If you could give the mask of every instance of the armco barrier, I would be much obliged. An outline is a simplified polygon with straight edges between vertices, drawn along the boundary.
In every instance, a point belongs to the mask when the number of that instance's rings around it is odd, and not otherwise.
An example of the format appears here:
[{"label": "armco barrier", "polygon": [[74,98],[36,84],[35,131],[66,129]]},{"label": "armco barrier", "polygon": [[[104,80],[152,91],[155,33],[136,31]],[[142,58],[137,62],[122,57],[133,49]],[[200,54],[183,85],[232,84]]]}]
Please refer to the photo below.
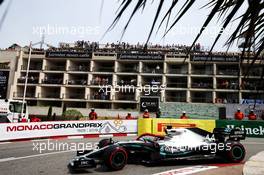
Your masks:
[{"label": "armco barrier", "polygon": [[27,123],[8,123],[0,124],[0,141],[17,140],[21,139],[40,138],[52,137],[69,136],[76,136],[100,134],[117,134],[115,133],[126,134],[137,133],[137,120],[91,120],[89,121],[67,121],[49,122]]},{"label": "armco barrier", "polygon": [[138,135],[140,135],[144,133],[149,133],[162,135],[166,134],[164,132],[164,128],[166,128],[168,126],[172,126],[173,128],[182,127],[196,127],[212,132],[215,127],[215,120],[200,120],[190,119],[186,120],[178,119],[163,119],[159,118],[159,119],[154,118],[152,119],[138,119]]},{"label": "armco barrier", "polygon": [[221,127],[234,128],[238,128],[242,130],[245,130],[248,137],[255,137],[264,138],[264,121],[244,121],[226,120],[216,120],[216,127]]}]

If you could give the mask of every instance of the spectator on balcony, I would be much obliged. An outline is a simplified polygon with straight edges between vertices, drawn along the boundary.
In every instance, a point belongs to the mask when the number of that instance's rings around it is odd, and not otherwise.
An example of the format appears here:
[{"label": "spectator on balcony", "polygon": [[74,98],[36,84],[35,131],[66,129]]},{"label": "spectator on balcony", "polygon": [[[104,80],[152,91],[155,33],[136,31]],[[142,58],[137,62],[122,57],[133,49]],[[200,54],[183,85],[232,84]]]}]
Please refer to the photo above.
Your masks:
[{"label": "spectator on balcony", "polygon": [[148,109],[145,109],[144,113],[143,114],[143,118],[150,118],[150,112],[149,114]]},{"label": "spectator on balcony", "polygon": [[96,113],[94,108],[92,108],[90,113],[89,114],[89,119],[92,120],[97,120],[97,113]]},{"label": "spectator on balcony", "polygon": [[244,113],[240,111],[240,108],[238,108],[236,114],[235,112],[234,118],[237,120],[243,120],[244,118]]},{"label": "spectator on balcony", "polygon": [[128,112],[126,118],[126,119],[130,120],[128,119],[133,119],[133,118],[130,112]]},{"label": "spectator on balcony", "polygon": [[254,110],[251,110],[249,114],[248,115],[248,119],[251,120],[256,120],[257,118],[256,113],[255,115]]},{"label": "spectator on balcony", "polygon": [[180,115],[180,119],[188,119],[190,117],[187,116],[185,111],[183,111],[181,117]]}]

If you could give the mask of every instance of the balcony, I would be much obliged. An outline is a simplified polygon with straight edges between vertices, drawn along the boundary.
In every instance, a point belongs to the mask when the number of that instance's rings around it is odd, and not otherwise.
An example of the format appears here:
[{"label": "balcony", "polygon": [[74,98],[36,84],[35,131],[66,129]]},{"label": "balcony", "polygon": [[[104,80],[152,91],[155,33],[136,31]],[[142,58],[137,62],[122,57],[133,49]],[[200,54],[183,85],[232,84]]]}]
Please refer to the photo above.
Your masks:
[{"label": "balcony", "polygon": [[136,67],[134,67],[130,65],[130,67],[119,68],[118,71],[118,72],[127,73],[138,73],[139,71],[140,70]]},{"label": "balcony", "polygon": [[116,96],[116,100],[129,101],[135,101],[135,94],[117,94]]},{"label": "balcony", "polygon": [[168,82],[167,84],[167,88],[187,88],[187,82],[180,83],[176,83]]},{"label": "balcony", "polygon": [[110,100],[110,96],[103,93],[95,93],[91,95],[90,98],[92,100]]},{"label": "balcony", "polygon": [[191,86],[193,88],[210,89],[214,88],[213,87],[212,83],[209,83],[199,82],[197,83],[192,83]]},{"label": "balcony", "polygon": [[[29,79],[28,77],[27,83],[30,84],[38,84],[39,80],[38,78],[30,77]],[[24,84],[26,80],[26,78],[24,77],[20,77],[19,79],[18,77],[17,83],[19,83]]]},{"label": "balcony", "polygon": [[54,79],[50,78],[51,79],[47,78],[49,79],[44,79],[42,80],[42,84],[52,84],[56,85],[56,84],[60,85],[63,84],[63,79],[59,78],[61,79],[57,78],[52,78]]},{"label": "balcony", "polygon": [[96,67],[98,68],[93,68],[93,72],[114,72],[114,67]]},{"label": "balcony", "polygon": [[238,90],[239,88],[239,86],[238,81],[226,80],[221,80],[223,81],[218,81],[217,86],[218,89],[227,89]]},{"label": "balcony", "polygon": [[101,86],[112,85],[112,80],[110,80],[107,78],[95,78],[91,80],[90,84],[93,85],[100,85]]},{"label": "balcony", "polygon": [[[42,69],[42,65],[30,65],[29,70],[36,71],[41,71]],[[27,65],[21,65],[21,69],[22,71],[25,70],[23,71],[27,70]]]},{"label": "balcony", "polygon": [[60,98],[60,93],[59,92],[57,93],[46,93],[38,94],[38,98],[40,95],[40,98]]},{"label": "balcony", "polygon": [[45,70],[48,71],[65,71],[65,66],[45,66]]},{"label": "balcony", "polygon": [[80,65],[78,66],[69,66],[68,69],[70,71],[86,72],[90,71],[89,70],[89,67],[84,66]]},{"label": "balcony", "polygon": [[167,96],[166,94],[166,102],[186,102],[186,97],[184,97],[178,96],[180,97],[174,96]]},{"label": "balcony", "polygon": [[87,85],[87,81],[83,79],[75,79],[71,80],[67,80],[66,83],[66,84],[71,85]]},{"label": "balcony", "polygon": [[155,67],[157,68],[143,67],[142,72],[143,73],[147,73],[158,74],[162,74],[163,73],[163,69],[160,69],[160,66],[159,68]]},{"label": "balcony", "polygon": [[8,69],[6,70],[10,69],[10,66],[8,64],[4,64],[0,63],[0,69]]},{"label": "balcony", "polygon": [[[23,98],[24,93],[22,92],[14,92],[13,95],[14,98]],[[35,98],[35,92],[26,92],[26,98]]]},{"label": "balcony", "polygon": [[196,103],[212,103],[212,101],[213,103],[212,98],[205,98],[199,97],[201,98],[197,97],[192,97],[191,100],[191,102]]},{"label": "balcony", "polygon": [[237,68],[236,70],[232,69],[224,69],[226,70],[222,69],[224,70],[219,70],[217,71],[217,75],[223,75],[226,76],[224,75],[238,76],[239,71]]},{"label": "balcony", "polygon": [[67,94],[63,94],[63,98],[70,99],[85,99],[85,94],[83,93],[65,93]]}]

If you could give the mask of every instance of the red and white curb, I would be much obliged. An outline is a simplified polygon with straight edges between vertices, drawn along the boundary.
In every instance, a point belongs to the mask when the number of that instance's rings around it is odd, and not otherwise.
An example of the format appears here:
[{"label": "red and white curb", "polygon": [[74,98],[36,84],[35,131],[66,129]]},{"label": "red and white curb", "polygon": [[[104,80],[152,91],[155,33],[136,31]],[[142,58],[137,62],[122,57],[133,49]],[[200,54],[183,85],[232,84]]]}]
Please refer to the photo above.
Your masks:
[{"label": "red and white curb", "polygon": [[14,142],[27,141],[37,141],[41,140],[41,141],[50,139],[51,140],[71,139],[77,139],[94,138],[103,138],[118,137],[122,137],[137,136],[137,134],[133,133],[134,134],[122,133],[116,133],[112,134],[95,134],[77,135],[73,135],[55,136],[46,137],[36,138],[25,138],[12,140],[4,141],[0,141],[0,145],[2,144],[6,144]]},{"label": "red and white curb", "polygon": [[220,164],[204,165],[200,165],[188,167],[176,169],[174,169],[162,172],[154,174],[151,175],[187,175],[196,173],[205,171],[218,168],[224,167],[237,165],[241,165],[243,163],[231,163],[229,164]]}]

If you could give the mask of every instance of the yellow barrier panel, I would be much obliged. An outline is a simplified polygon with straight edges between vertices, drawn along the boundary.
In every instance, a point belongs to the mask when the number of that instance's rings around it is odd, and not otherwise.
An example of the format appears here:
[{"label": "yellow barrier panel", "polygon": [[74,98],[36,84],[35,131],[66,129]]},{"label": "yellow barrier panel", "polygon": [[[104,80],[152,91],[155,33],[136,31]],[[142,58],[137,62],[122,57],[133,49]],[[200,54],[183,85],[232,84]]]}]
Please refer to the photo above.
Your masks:
[{"label": "yellow barrier panel", "polygon": [[150,118],[146,119],[140,118],[142,119],[138,119],[138,135],[140,135],[146,133],[152,133],[152,120],[154,119]]},{"label": "yellow barrier panel", "polygon": [[181,127],[185,128],[190,127],[196,127],[212,132],[215,127],[215,120],[204,120],[186,119],[156,119],[156,118],[152,120],[152,132],[153,134],[164,135],[164,128],[166,128],[168,126],[172,126],[173,128],[177,128]]}]

